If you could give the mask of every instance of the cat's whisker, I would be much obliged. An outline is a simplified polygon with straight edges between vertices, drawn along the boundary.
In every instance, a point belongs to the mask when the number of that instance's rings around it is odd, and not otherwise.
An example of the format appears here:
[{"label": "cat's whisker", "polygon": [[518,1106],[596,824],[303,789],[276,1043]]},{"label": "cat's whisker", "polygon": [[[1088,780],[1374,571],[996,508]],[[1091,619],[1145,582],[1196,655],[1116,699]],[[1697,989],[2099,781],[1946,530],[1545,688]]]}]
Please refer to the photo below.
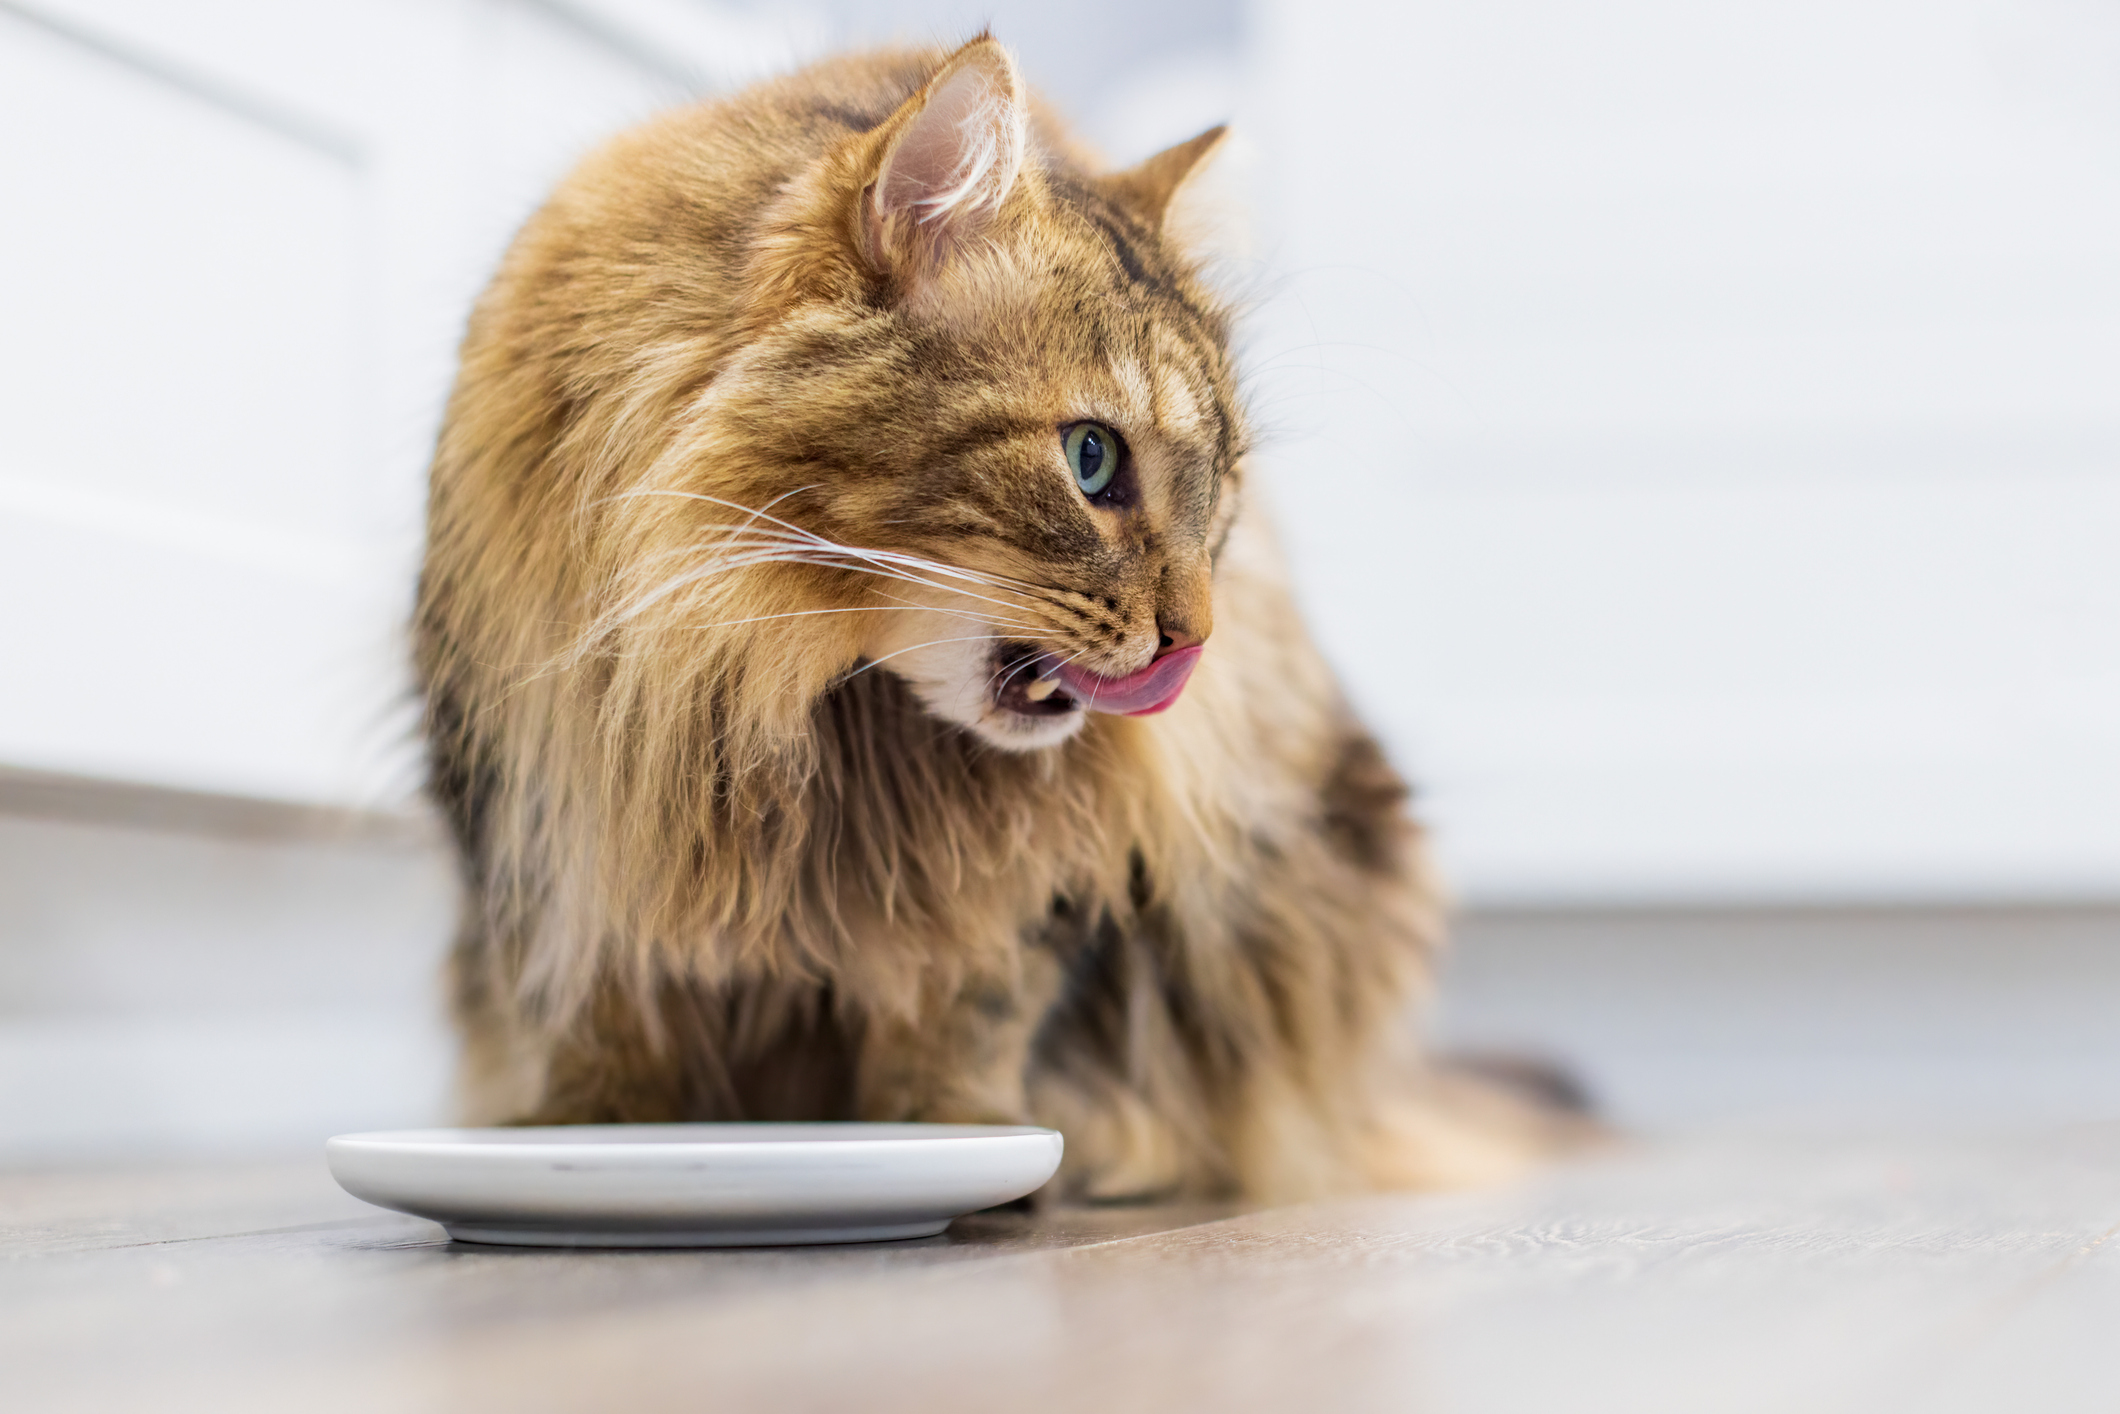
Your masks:
[{"label": "cat's whisker", "polygon": [[785,491],[768,501],[764,508],[754,508],[699,493],[685,492],[667,488],[636,488],[615,493],[598,501],[599,505],[625,500],[652,497],[666,497],[703,500],[744,512],[751,522],[763,518],[796,530],[801,529],[768,514],[772,507],[806,491],[822,489],[822,483],[813,483]]},{"label": "cat's whisker", "polygon": [[1004,686],[1025,668],[1033,666],[1038,660],[1038,655],[1011,665],[1003,665],[987,676],[986,687],[990,690]]},{"label": "cat's whisker", "polygon": [[[898,605],[865,605],[861,606],[845,606],[795,611],[754,616],[699,625],[699,629],[718,629],[791,618],[844,613],[877,612],[900,612]],[[954,613],[958,617],[977,617],[970,614]],[[1002,635],[982,635],[997,638]]]},{"label": "cat's whisker", "polygon": [[933,640],[898,649],[871,660],[847,675],[841,681],[848,681],[898,656],[924,648],[962,642],[985,641],[1006,641],[1003,635],[986,634]]},{"label": "cat's whisker", "polygon": [[[896,578],[944,593],[961,595],[1017,612],[1062,609],[1080,615],[1048,589],[1009,577],[992,575],[905,552],[842,545],[772,515],[769,511],[698,493],[650,489],[627,495],[664,495],[697,500],[747,511],[744,524],[730,528],[715,543],[715,548],[740,550],[744,558],[717,560],[725,569],[772,560],[839,568]],[[972,583],[1031,603],[1015,603],[970,591],[957,584],[936,582],[938,578]],[[663,552],[657,560],[695,552],[695,548]],[[759,519],[769,520],[781,530],[758,526]],[[773,506],[794,492],[789,492],[767,504]]]},{"label": "cat's whisker", "polygon": [[[1035,666],[1045,655],[1035,655],[1011,667],[1004,666],[989,676],[987,682],[990,691],[998,685],[1003,687],[1025,668]],[[1088,650],[1082,649],[1061,659],[1053,665],[1053,674],[1043,675],[1048,676],[1056,675],[1059,668],[1078,659]]]},{"label": "cat's whisker", "polygon": [[932,580],[891,565],[868,563],[866,558],[849,560],[838,553],[809,552],[798,552],[761,554],[760,559],[788,563],[801,563],[823,568],[835,568],[857,573],[866,573],[990,603],[998,607],[1020,612],[1026,607]]},{"label": "cat's whisker", "polygon": [[1004,664],[998,667],[987,679],[989,689],[1004,686],[1026,668],[1034,667],[1045,655],[1036,654],[1012,665]]},{"label": "cat's whisker", "polygon": [[[749,518],[747,525],[766,520],[820,549],[921,568],[950,577],[964,579],[998,589],[1022,588],[1035,591],[1027,582],[992,575],[905,552],[850,546],[835,542],[770,513],[764,508],[756,508],[703,493],[657,488],[643,488],[621,494],[628,496],[665,496],[696,500],[743,512]],[[795,492],[790,492],[769,502],[767,506],[775,505]]]},{"label": "cat's whisker", "polygon": [[911,600],[876,591],[896,608],[941,614],[947,616],[985,622],[994,627],[1009,628],[1032,633],[1040,631],[1044,626],[991,618],[978,609],[956,609],[927,605]]},{"label": "cat's whisker", "polygon": [[[616,622],[624,622],[677,589],[717,572],[768,562],[800,563],[867,573],[981,601],[1019,613],[1028,608],[1053,607],[1050,601],[1034,600],[1032,604],[1014,603],[926,577],[932,573],[984,583],[983,577],[922,557],[842,546],[814,537],[777,537],[734,546],[736,555],[721,555],[698,570],[672,579],[619,612]],[[699,547],[688,547],[655,557],[665,559],[699,551]],[[1033,597],[1004,587],[1003,592]]]},{"label": "cat's whisker", "polygon": [[[807,563],[862,572],[951,593],[964,593],[953,586],[935,584],[913,575],[855,564],[842,564],[830,558],[818,559],[805,552],[768,548],[720,558],[671,578],[631,601],[624,608],[600,617],[583,637],[591,641],[610,633],[667,598],[690,585],[750,564],[773,563]],[[702,627],[726,627],[773,618],[787,618],[826,613],[876,609],[883,606],[846,606],[731,621]],[[994,620],[996,626],[1034,633],[1042,626],[1025,622]],[[968,618],[981,617],[970,610],[940,608],[935,611]],[[1003,608],[1022,608],[993,600],[986,601]]]},{"label": "cat's whisker", "polygon": [[894,551],[876,550],[842,545],[821,539],[813,543],[817,553],[844,558],[880,567],[911,572],[922,572],[948,579],[962,580],[1007,592],[1016,592],[991,577],[924,557]]},{"label": "cat's whisker", "polygon": [[[1008,601],[977,593],[959,586],[936,581],[911,572],[888,561],[877,563],[877,557],[834,546],[830,551],[787,552],[757,552],[759,562],[770,561],[807,564],[824,568],[834,568],[860,573],[867,573],[981,601],[1014,612],[1021,612],[1033,606]],[[915,559],[914,563],[922,567],[932,566],[937,563]]]},{"label": "cat's whisker", "polygon": [[[605,627],[617,627],[670,595],[690,585],[723,573],[757,564],[788,562],[817,563],[807,551],[798,551],[776,546],[746,549],[734,554],[719,555],[680,574],[673,576],[630,601],[624,608],[614,611],[603,619]],[[905,578],[894,574],[885,577]]]}]

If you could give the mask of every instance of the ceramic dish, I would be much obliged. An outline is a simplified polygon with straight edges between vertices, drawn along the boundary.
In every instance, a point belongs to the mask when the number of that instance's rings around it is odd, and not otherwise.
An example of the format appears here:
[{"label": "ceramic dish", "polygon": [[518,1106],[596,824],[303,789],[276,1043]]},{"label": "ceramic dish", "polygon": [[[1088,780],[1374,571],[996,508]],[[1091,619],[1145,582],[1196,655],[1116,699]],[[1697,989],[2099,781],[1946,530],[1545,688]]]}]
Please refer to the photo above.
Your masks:
[{"label": "ceramic dish", "polygon": [[1061,1160],[1062,1138],[1056,1131],[1031,1127],[927,1124],[609,1124],[605,1125],[395,1131],[338,1136],[325,1145],[330,1171],[344,1189],[370,1203],[438,1221],[459,1241],[536,1246],[735,1246],[873,1241],[937,1235],[955,1216],[1025,1196],[1052,1176]]}]

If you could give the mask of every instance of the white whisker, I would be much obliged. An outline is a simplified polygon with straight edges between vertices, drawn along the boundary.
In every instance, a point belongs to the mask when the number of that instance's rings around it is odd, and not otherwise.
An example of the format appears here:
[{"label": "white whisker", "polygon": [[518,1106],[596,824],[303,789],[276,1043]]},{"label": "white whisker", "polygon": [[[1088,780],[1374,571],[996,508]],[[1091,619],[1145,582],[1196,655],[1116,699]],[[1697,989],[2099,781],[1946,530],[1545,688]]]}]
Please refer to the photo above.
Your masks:
[{"label": "white whisker", "polygon": [[[841,613],[866,612],[898,612],[899,606],[866,605],[791,611],[718,622],[696,626],[702,629],[717,629],[790,618]],[[938,611],[952,616],[974,618],[979,617],[968,611]],[[999,638],[1003,635],[981,635],[985,637]],[[1004,624],[999,627],[1018,627]]]},{"label": "white whisker", "polygon": [[979,641],[1006,641],[1003,635],[986,634],[933,640],[899,649],[867,662],[840,681],[846,681],[897,656],[923,648],[953,643]]},{"label": "white whisker", "polygon": [[[1001,589],[1021,588],[1035,592],[1043,592],[1023,581],[991,575],[904,552],[871,549],[845,545],[825,538],[759,508],[754,508],[702,493],[647,488],[621,494],[628,497],[656,495],[698,500],[746,513],[752,523],[763,518],[823,550],[927,569],[933,572]],[[785,495],[767,504],[772,505],[786,499]]]},{"label": "white whisker", "polygon": [[[975,600],[1018,613],[1034,606],[994,598],[933,580],[887,563],[881,565],[847,560],[840,556],[852,553],[835,547],[829,550],[774,548],[746,549],[735,555],[719,557],[692,571],[671,578],[611,615],[605,628],[618,626],[688,585],[734,569],[768,563],[803,564],[872,575]],[[914,561],[923,566],[930,562]]]},{"label": "white whisker", "polygon": [[[889,603],[796,610],[748,616],[701,625],[702,629],[723,629],[825,614],[923,608],[1034,638],[1051,630],[1045,616],[1060,606],[1052,591],[1011,578],[984,573],[907,552],[841,544],[772,513],[773,508],[815,486],[804,486],[782,493],[758,508],[703,493],[649,487],[617,494],[612,500],[654,496],[695,501],[742,513],[741,523],[713,528],[705,541],[657,552],[641,561],[646,565],[691,559],[693,563],[595,617],[577,641],[575,652],[582,652],[664,601],[697,584],[740,570],[774,564],[802,565],[865,575],[1006,610],[1005,617],[974,608],[938,608],[884,593]],[[915,647],[980,640],[1002,641],[1004,633],[991,633],[941,640]]]},{"label": "white whisker", "polygon": [[[997,679],[1001,679],[1001,685],[1005,686],[1007,681],[1024,668],[1035,664],[1043,657],[1049,655],[1039,654],[1028,659],[1012,668],[1004,667],[989,676],[988,683],[990,689],[995,685]],[[1054,666],[1054,672],[1082,656],[1089,650],[1085,648],[1060,659]]]}]

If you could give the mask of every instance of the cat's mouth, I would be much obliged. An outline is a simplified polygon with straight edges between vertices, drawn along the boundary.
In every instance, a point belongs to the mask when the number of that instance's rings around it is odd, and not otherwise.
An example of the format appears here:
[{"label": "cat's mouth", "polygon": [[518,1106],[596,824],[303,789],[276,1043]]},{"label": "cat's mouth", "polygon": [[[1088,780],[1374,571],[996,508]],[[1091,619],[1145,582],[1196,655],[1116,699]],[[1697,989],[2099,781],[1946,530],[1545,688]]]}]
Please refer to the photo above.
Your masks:
[{"label": "cat's mouth", "polygon": [[1056,717],[1082,709],[1131,716],[1148,716],[1167,710],[1180,696],[1203,649],[1195,645],[1162,654],[1141,670],[1121,677],[1104,676],[1031,644],[1008,643],[997,652],[993,696],[997,708],[1029,717]]}]

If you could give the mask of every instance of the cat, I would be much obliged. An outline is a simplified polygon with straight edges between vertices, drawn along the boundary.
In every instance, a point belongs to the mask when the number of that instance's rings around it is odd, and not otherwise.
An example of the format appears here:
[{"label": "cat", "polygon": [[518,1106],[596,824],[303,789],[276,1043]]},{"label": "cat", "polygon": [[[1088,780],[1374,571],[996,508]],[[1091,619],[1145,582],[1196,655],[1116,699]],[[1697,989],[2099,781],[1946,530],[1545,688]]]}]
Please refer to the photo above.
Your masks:
[{"label": "cat", "polygon": [[1548,1119],[1413,1055],[1408,1012],[1428,986],[1441,914],[1402,783],[1350,710],[1297,616],[1267,526],[1246,509],[1248,433],[1226,310],[1175,233],[1188,180],[1222,140],[1217,128],[1121,172],[1105,172],[1026,88],[1008,51],[986,34],[957,49],[846,56],[650,123],[591,154],[522,230],[472,314],[435,459],[414,637],[435,797],[453,827],[468,894],[451,970],[467,1119],[485,1124],[777,1119],[1045,1123],[1066,1136],[1058,1195],[1087,1201],[1238,1194],[1263,1199],[1476,1180],[1512,1170],[1551,1146]]}]

